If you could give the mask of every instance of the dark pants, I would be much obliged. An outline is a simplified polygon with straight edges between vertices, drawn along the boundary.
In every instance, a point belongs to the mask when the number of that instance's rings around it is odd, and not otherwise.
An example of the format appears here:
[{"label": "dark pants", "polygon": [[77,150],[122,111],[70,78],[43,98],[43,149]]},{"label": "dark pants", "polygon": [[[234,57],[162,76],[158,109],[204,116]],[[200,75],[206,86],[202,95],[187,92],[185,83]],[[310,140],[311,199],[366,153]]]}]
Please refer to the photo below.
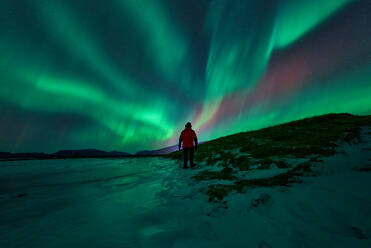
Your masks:
[{"label": "dark pants", "polygon": [[187,167],[188,159],[188,154],[189,152],[190,164],[191,167],[194,166],[193,162],[194,148],[192,147],[190,148],[183,148],[184,158],[184,167]]}]

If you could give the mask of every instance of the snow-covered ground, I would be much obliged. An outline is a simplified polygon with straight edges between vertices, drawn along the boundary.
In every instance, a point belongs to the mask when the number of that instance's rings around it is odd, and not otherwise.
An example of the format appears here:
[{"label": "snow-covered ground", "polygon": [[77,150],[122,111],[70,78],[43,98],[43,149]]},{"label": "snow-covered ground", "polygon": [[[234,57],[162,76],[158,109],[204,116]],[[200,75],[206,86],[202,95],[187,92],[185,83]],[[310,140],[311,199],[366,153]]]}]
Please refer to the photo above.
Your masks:
[{"label": "snow-covered ground", "polygon": [[181,247],[341,247],[371,247],[371,171],[360,171],[360,168],[371,168],[370,131],[366,130],[366,142],[355,145],[343,145],[339,150],[344,152],[314,164],[314,169],[319,175],[315,177],[305,177],[302,184],[294,184],[290,187],[254,188],[243,194],[233,193],[225,198],[228,203],[209,203],[205,190],[205,185],[189,178],[204,168],[200,167],[184,171],[178,162],[162,158],[104,159],[79,159],[0,162],[0,247]]}]

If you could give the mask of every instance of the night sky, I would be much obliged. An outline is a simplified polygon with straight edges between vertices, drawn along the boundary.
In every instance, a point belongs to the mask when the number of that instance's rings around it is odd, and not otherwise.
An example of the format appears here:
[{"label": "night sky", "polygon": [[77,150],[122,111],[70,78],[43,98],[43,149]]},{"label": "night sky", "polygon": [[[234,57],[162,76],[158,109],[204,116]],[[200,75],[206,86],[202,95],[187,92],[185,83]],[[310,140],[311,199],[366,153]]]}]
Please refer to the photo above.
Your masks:
[{"label": "night sky", "polygon": [[320,114],[347,112],[355,114],[371,114],[371,1],[331,0],[248,0],[242,1],[218,0],[21,0],[0,0],[0,151],[20,152],[29,151],[55,152],[60,149],[73,149],[92,148],[133,152],[146,149],[156,149],[175,144],[186,122],[191,121],[201,141]]}]

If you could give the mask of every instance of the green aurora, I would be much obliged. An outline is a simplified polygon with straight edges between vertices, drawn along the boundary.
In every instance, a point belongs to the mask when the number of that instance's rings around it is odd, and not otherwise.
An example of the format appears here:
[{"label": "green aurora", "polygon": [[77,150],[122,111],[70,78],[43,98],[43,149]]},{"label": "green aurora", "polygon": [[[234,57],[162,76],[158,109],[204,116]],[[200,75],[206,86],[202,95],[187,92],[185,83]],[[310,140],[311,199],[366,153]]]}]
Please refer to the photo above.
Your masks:
[{"label": "green aurora", "polygon": [[13,152],[36,151],[53,152],[60,149],[94,148],[132,152],[148,149],[156,149],[175,144],[180,132],[187,121],[191,121],[201,140],[208,140],[237,132],[260,128],[304,117],[333,112],[347,112],[355,114],[371,114],[371,16],[371,5],[369,1],[333,0],[271,0],[267,1],[189,0],[113,0],[108,2],[97,0],[23,0],[19,1],[3,0],[0,4],[0,75],[1,80],[0,103],[0,150]]}]

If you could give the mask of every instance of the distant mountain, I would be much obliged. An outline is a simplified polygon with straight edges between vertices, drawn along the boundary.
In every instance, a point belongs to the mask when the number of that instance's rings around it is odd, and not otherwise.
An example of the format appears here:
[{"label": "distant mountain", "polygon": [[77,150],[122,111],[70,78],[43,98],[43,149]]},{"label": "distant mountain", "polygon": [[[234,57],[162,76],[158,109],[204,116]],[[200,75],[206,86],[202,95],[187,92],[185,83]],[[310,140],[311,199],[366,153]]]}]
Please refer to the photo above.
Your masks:
[{"label": "distant mountain", "polygon": [[124,156],[128,156],[132,155],[130,153],[114,151],[107,152],[105,151],[94,149],[82,149],[80,150],[61,150],[55,153],[51,154],[52,156],[61,157],[107,157]]},{"label": "distant mountain", "polygon": [[21,158],[38,159],[46,158],[50,157],[50,155],[45,153],[14,153],[4,152],[0,152],[0,159],[11,159],[16,158],[23,159]]},{"label": "distant mountain", "polygon": [[134,155],[124,152],[112,151],[108,152],[100,150],[94,149],[81,149],[79,150],[61,150],[57,152],[51,154],[43,153],[18,153],[0,152],[0,159],[7,160],[11,160],[34,159],[48,159],[69,158],[90,158],[113,157],[129,157]]}]

